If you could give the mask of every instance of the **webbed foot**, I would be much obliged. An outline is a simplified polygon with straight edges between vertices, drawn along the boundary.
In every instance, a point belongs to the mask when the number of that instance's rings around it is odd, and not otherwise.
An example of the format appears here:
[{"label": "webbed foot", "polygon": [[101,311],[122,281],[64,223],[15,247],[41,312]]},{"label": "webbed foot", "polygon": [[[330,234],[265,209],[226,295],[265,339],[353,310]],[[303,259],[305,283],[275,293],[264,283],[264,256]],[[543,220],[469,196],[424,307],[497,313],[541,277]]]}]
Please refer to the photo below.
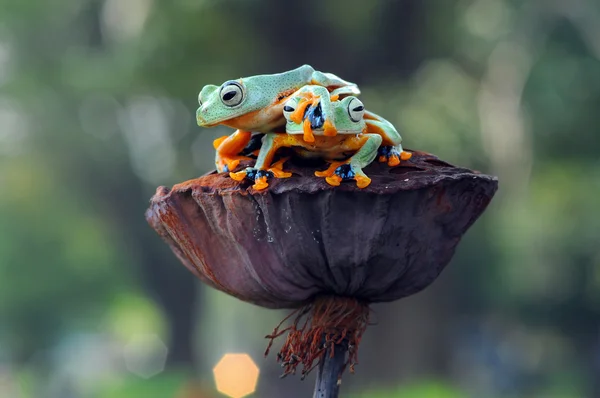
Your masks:
[{"label": "webbed foot", "polygon": [[355,180],[358,187],[362,189],[370,185],[371,179],[367,176],[358,168],[349,163],[337,162],[333,162],[329,168],[322,172],[315,172],[315,175],[321,177],[325,177],[327,184],[334,186],[339,186],[342,181]]},{"label": "webbed foot", "polygon": [[231,178],[239,182],[247,179],[254,182],[253,188],[256,190],[261,190],[265,189],[269,186],[268,181],[269,178],[288,178],[292,176],[292,173],[283,171],[283,165],[289,158],[284,158],[275,163],[268,170],[258,170],[255,168],[250,167],[236,173],[230,173]]},{"label": "webbed foot", "polygon": [[336,169],[340,166],[346,163],[344,162],[331,162],[329,168],[323,171],[317,171],[313,174],[318,177],[330,177],[334,175]]},{"label": "webbed foot", "polygon": [[228,172],[233,170],[239,166],[240,161],[245,160],[253,160],[252,158],[244,156],[235,156],[229,157],[223,156],[219,156],[216,164],[218,172]]},{"label": "webbed foot", "polygon": [[283,171],[283,165],[288,159],[289,161],[289,157],[287,158],[283,158],[278,161],[271,166],[267,171],[273,174],[275,178],[288,178],[292,176],[292,173],[287,172]]},{"label": "webbed foot", "polygon": [[254,182],[253,188],[256,190],[262,190],[268,187],[268,178],[275,175],[269,171],[265,170],[258,170],[254,168],[249,167],[244,170],[234,173],[230,173],[230,177],[236,181],[241,182],[245,179],[247,179]]},{"label": "webbed foot", "polygon": [[404,151],[400,152],[396,147],[392,146],[381,146],[378,151],[379,157],[379,162],[386,163],[391,167],[399,165],[401,160],[407,160],[412,157],[412,153]]}]

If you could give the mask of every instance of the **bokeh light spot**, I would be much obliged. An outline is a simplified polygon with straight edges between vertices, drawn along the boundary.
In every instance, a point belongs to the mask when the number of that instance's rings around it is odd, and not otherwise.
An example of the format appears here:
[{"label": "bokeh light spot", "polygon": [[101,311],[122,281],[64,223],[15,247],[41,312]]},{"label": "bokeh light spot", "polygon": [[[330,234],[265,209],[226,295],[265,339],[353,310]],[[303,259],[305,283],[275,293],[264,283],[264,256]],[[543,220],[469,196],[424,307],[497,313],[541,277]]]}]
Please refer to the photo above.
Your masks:
[{"label": "bokeh light spot", "polygon": [[223,394],[233,398],[241,398],[255,392],[260,370],[248,354],[225,354],[213,369],[217,390]]},{"label": "bokeh light spot", "polygon": [[156,334],[137,334],[124,346],[124,354],[125,364],[128,370],[138,376],[146,379],[154,376],[160,373],[164,370],[168,349],[161,339]]}]

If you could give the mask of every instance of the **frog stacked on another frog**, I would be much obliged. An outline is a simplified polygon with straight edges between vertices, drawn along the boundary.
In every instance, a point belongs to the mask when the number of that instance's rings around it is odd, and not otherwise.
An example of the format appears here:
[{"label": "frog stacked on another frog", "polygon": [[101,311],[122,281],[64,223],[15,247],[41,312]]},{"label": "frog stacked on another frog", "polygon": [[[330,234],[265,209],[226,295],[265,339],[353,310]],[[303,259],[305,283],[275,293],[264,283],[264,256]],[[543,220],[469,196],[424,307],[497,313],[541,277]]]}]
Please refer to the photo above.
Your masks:
[{"label": "frog stacked on another frog", "polygon": [[[363,167],[372,162],[379,152],[381,161],[396,166],[400,161],[409,159],[411,154],[402,150],[401,138],[391,123],[373,113],[365,111],[361,102],[354,96],[361,93],[357,86],[332,74],[315,71],[312,67],[305,65],[291,71],[272,75],[261,75],[224,82],[220,87],[212,85],[205,86],[199,96],[200,107],[197,112],[197,121],[200,126],[210,127],[222,124],[238,129],[235,133],[215,140],[216,164],[218,172],[232,171],[231,176],[237,180],[248,178],[255,182],[254,188],[259,190],[268,187],[267,177],[286,178],[292,175],[282,171],[284,158],[271,166],[276,151],[282,147],[293,147],[303,156],[319,156],[332,162],[331,168],[323,172],[317,172],[316,176],[324,176],[331,185],[338,185],[342,180],[355,179],[359,187],[366,187],[371,182],[362,171]],[[260,149],[255,166],[233,174],[240,160],[251,159],[243,155],[257,148],[259,143]],[[355,154],[345,161],[339,161],[348,152]],[[256,133],[264,133],[264,137]]]}]

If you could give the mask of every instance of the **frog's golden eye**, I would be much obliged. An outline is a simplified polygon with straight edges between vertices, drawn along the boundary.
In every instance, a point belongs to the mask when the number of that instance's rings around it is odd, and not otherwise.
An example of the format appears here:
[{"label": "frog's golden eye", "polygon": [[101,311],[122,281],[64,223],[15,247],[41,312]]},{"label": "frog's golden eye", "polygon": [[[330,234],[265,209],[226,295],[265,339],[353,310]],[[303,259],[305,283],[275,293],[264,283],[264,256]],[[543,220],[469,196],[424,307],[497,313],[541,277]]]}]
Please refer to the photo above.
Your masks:
[{"label": "frog's golden eye", "polygon": [[230,81],[223,84],[220,90],[220,97],[223,104],[229,107],[233,107],[239,105],[243,101],[244,97],[244,90],[242,86],[238,83],[234,81]]},{"label": "frog's golden eye", "polygon": [[296,110],[297,106],[297,101],[296,99],[292,99],[287,101],[284,105],[283,110],[284,117],[288,120],[290,120],[290,117],[292,113]]},{"label": "frog's golden eye", "polygon": [[352,98],[348,103],[348,112],[350,119],[354,122],[358,122],[363,118],[364,114],[364,106],[362,102],[356,98]]}]

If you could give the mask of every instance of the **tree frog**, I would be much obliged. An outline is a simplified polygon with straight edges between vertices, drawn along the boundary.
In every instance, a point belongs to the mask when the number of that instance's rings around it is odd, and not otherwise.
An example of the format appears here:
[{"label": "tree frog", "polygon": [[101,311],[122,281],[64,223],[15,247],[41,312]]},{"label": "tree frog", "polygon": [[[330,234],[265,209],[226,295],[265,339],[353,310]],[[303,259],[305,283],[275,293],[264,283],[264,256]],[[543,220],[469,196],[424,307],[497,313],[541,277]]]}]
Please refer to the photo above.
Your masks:
[{"label": "tree frog", "polygon": [[[367,126],[364,116],[365,112],[363,103],[354,96],[348,96],[340,100],[321,92],[322,87],[306,86],[284,103],[283,114],[286,120],[286,134],[270,133],[265,135],[255,168],[251,168],[229,175],[234,179],[240,181],[248,177],[255,181],[254,188],[260,190],[268,187],[267,178],[270,174],[281,179],[292,175],[282,171],[282,166],[286,159],[281,159],[271,167],[266,168],[271,164],[278,149],[282,147],[292,147],[300,156],[324,158],[332,163],[327,170],[314,174],[325,179],[330,185],[337,186],[344,180],[355,180],[358,187],[363,188],[369,185],[372,180],[361,170],[375,159],[382,141],[381,135],[367,133]],[[320,92],[321,96],[307,99],[305,93]],[[335,127],[335,135],[332,131],[327,132],[326,121]],[[354,154],[347,159],[349,153]]]},{"label": "tree frog", "polygon": [[[302,156],[322,157],[332,163],[327,170],[314,173],[320,177],[326,177],[326,181],[331,185],[338,186],[344,180],[355,179],[358,187],[363,188],[369,185],[371,180],[363,173],[362,168],[371,163],[379,154],[382,161],[387,161],[390,166],[399,165],[400,159],[408,160],[412,154],[402,150],[401,137],[390,122],[366,110],[360,100],[354,96],[347,96],[341,100],[335,95],[327,95],[324,88],[310,85],[299,90],[286,101],[283,108],[283,114],[286,120],[286,134],[270,133],[265,135],[255,167],[235,173],[230,173],[231,178],[240,181],[247,177],[255,181],[254,189],[260,190],[268,187],[267,177],[285,178],[292,175],[282,170],[282,159],[269,168],[278,149],[284,147],[292,147]],[[356,153],[344,162],[339,160],[347,158],[346,153]]]},{"label": "tree frog", "polygon": [[220,86],[212,85],[203,86],[198,98],[199,104],[196,115],[199,126],[210,127],[221,124],[238,129],[232,135],[219,138],[212,143],[217,151],[216,160],[217,171],[233,170],[238,165],[240,160],[249,158],[240,155],[251,139],[253,133],[272,133],[279,129],[282,133],[285,125],[285,120],[283,114],[283,106],[287,98],[305,85],[316,85],[326,88],[331,94],[341,97],[349,95],[359,95],[360,91],[356,84],[344,80],[332,74],[320,72],[308,65],[304,65],[284,73],[259,75],[225,82]]}]

